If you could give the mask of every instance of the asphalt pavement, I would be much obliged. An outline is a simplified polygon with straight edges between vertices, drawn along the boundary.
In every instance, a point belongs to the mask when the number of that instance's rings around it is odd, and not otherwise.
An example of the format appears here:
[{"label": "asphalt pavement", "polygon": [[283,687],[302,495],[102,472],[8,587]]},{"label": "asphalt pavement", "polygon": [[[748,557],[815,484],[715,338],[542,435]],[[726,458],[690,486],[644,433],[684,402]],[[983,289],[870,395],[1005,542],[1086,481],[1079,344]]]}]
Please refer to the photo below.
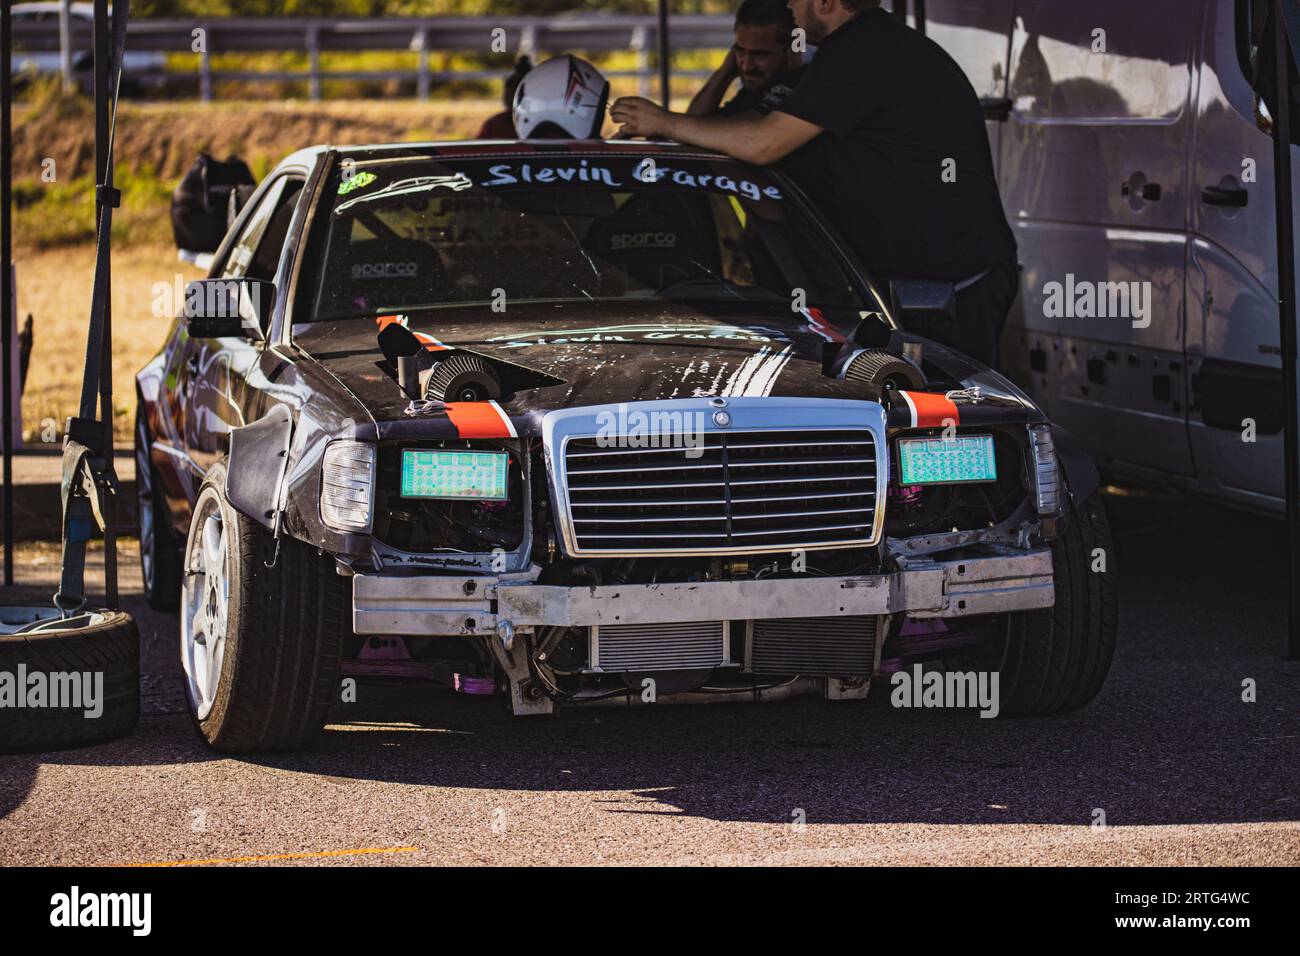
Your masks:
[{"label": "asphalt pavement", "polygon": [[[1284,539],[1280,523],[1181,498],[1111,497],[1122,590],[1120,639],[1109,681],[1094,703],[1070,716],[1032,720],[980,719],[972,712],[893,709],[883,679],[864,703],[802,698],[776,704],[579,710],[544,718],[511,718],[499,702],[420,687],[361,684],[356,704],[340,704],[316,749],[249,760],[208,751],[192,729],[181,698],[175,619],[144,608],[133,548],[123,554],[127,609],[137,615],[143,642],[144,714],[133,736],[106,745],[64,752],[0,757],[0,864],[455,864],[1298,864],[1300,854],[1300,670],[1281,661],[1285,620]],[[44,594],[58,575],[56,545],[24,544],[17,579]],[[1254,681],[1255,702],[1242,701],[1245,680]]]}]

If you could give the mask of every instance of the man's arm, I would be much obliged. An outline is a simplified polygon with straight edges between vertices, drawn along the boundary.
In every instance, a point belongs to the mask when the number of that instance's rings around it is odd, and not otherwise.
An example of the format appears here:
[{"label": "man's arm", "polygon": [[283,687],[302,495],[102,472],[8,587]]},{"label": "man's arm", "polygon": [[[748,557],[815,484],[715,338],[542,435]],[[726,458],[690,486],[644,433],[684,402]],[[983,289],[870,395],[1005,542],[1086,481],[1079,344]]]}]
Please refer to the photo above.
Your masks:
[{"label": "man's arm", "polygon": [[722,63],[715,71],[692,99],[687,110],[688,115],[709,115],[717,111],[726,92],[738,74],[733,47],[727,54]]},{"label": "man's arm", "polygon": [[762,116],[752,112],[733,116],[694,116],[668,112],[647,100],[637,97],[625,97],[616,100],[611,109],[611,118],[622,126],[620,134],[664,137],[724,153],[737,159],[759,165],[769,165],[783,158],[821,133],[824,128],[777,110]]}]

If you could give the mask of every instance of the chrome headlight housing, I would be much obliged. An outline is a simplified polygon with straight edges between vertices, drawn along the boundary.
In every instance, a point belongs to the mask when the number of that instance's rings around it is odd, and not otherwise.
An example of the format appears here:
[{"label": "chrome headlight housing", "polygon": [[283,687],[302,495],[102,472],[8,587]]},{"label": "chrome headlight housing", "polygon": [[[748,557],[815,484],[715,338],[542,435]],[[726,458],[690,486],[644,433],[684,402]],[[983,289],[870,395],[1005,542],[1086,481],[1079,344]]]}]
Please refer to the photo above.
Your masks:
[{"label": "chrome headlight housing", "polygon": [[347,533],[368,533],[372,530],[375,496],[376,449],[373,444],[350,440],[337,440],[329,443],[324,452],[321,478],[320,511],[323,522],[332,529]]}]

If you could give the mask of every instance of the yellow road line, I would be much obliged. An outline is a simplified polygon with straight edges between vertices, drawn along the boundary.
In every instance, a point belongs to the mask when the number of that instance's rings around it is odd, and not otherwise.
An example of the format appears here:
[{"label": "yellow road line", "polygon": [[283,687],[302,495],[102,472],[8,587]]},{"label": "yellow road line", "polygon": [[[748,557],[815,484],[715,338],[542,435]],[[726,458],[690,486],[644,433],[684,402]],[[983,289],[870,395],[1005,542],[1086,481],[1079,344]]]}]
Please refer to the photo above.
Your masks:
[{"label": "yellow road line", "polygon": [[416,852],[422,848],[412,846],[387,848],[365,848],[264,855],[227,858],[150,862],[126,865],[134,867],[156,867],[189,866],[217,864],[226,864],[280,860],[318,858],[409,852]]}]

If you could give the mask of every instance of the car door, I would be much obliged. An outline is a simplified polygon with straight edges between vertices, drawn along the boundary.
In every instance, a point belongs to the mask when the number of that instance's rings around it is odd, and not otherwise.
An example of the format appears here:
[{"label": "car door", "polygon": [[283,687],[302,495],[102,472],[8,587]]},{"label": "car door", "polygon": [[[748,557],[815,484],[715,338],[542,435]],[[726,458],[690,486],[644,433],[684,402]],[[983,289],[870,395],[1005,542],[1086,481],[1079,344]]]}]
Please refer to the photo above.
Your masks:
[{"label": "car door", "polygon": [[[1277,301],[1278,283],[1273,145],[1268,121],[1252,90],[1253,53],[1259,38],[1269,0],[1212,0],[1204,22],[1201,79],[1196,115],[1196,147],[1192,159],[1191,233],[1188,282],[1189,327],[1187,348],[1194,386],[1187,427],[1203,491],[1278,510],[1283,509],[1283,399]],[[1300,149],[1292,147],[1291,175],[1294,189],[1300,190]]]},{"label": "car door", "polygon": [[[1126,468],[1190,477],[1193,469],[1185,422],[1188,387],[1184,350],[1188,186],[1187,155],[1191,144],[1195,52],[1203,0],[1095,0],[1067,4],[1054,0],[1016,0],[1010,59],[1010,115],[1001,132],[1000,185],[1023,265],[1021,298],[1009,319],[1004,348],[1008,370],[1046,408],[1053,420],[1074,431],[1096,457]],[[1120,297],[1146,296],[1146,316]],[[1098,314],[1102,294],[1108,301],[1105,318]]]},{"label": "car door", "polygon": [[[268,329],[262,329],[260,337],[230,337],[218,339],[194,339],[189,342],[183,371],[186,445],[195,466],[204,472],[227,453],[230,431],[243,425],[248,373],[257,363]],[[296,203],[305,180],[297,174],[283,174],[273,181],[256,201],[218,273],[222,279],[252,278],[271,282],[275,277]]]}]

